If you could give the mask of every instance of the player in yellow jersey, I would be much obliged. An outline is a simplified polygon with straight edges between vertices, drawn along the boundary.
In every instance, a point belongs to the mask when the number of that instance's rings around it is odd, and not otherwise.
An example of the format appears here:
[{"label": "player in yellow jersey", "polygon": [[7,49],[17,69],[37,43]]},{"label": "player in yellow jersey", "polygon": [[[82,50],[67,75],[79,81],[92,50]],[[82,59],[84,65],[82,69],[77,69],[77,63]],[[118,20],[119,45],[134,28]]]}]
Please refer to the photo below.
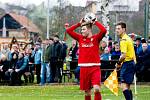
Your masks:
[{"label": "player in yellow jersey", "polygon": [[120,72],[121,86],[123,93],[126,99],[127,100],[133,100],[132,92],[130,88],[130,86],[132,83],[134,78],[135,68],[135,56],[134,45],[132,40],[126,33],[126,24],[122,22],[118,23],[117,22],[116,29],[116,34],[119,36],[120,40],[120,45],[121,55],[119,60],[116,65],[117,68],[120,68]]}]

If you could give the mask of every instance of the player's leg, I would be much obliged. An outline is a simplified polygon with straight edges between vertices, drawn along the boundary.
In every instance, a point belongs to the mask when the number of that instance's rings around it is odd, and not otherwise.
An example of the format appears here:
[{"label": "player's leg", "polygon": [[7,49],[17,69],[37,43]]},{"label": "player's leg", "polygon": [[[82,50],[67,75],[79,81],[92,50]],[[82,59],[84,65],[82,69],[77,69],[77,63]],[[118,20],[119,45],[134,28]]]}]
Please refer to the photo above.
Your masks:
[{"label": "player's leg", "polygon": [[133,96],[132,95],[132,91],[130,89],[130,85],[125,83],[121,83],[121,87],[124,95],[126,99],[127,100],[132,100]]},{"label": "player's leg", "polygon": [[90,80],[89,69],[91,68],[81,67],[80,70],[80,90],[84,90],[85,92],[85,100],[91,100],[91,85]]},{"label": "player's leg", "polygon": [[94,90],[94,100],[101,100],[102,98],[101,99],[100,86],[99,85],[95,85],[93,86]]},{"label": "player's leg", "polygon": [[91,100],[91,90],[86,90],[85,93],[85,100]]},{"label": "player's leg", "polygon": [[132,61],[128,61],[130,62],[125,62],[122,67],[120,72],[121,86],[123,93],[126,99],[127,100],[133,100],[132,91],[130,89],[130,84],[132,84],[134,77],[135,70],[133,69],[135,69],[134,62]]},{"label": "player's leg", "polygon": [[92,85],[94,89],[94,100],[101,100],[102,99],[100,91],[101,75],[100,67],[95,66],[95,68],[94,66],[91,70],[92,75],[91,78]]}]

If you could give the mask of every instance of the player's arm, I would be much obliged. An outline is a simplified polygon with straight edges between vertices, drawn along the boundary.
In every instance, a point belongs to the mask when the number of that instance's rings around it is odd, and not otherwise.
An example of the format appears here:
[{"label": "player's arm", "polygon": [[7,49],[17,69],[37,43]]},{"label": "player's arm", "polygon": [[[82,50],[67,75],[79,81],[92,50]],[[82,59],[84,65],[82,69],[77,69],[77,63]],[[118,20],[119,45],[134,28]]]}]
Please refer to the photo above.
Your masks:
[{"label": "player's arm", "polygon": [[117,66],[115,67],[121,67],[122,64],[126,57],[126,53],[122,53],[120,57],[118,63],[117,61]]},{"label": "player's arm", "polygon": [[97,26],[100,31],[97,35],[96,33],[96,37],[97,37],[99,41],[104,37],[107,31],[105,28],[100,22],[96,21],[95,22],[94,24]]},{"label": "player's arm", "polygon": [[80,34],[79,34],[73,31],[75,30],[75,29],[81,26],[80,22],[79,24],[78,22],[77,24],[73,25],[70,27],[66,29],[66,32],[73,38],[77,40],[79,40]]},{"label": "player's arm", "polygon": [[120,68],[122,64],[126,57],[127,47],[127,43],[126,39],[122,39],[120,42],[120,45],[121,55],[118,62],[116,63],[116,67],[119,68]]},{"label": "player's arm", "polygon": [[126,57],[126,53],[122,53],[119,60],[116,64],[117,65],[115,65],[118,70],[120,69],[122,65],[124,60],[125,60]]}]

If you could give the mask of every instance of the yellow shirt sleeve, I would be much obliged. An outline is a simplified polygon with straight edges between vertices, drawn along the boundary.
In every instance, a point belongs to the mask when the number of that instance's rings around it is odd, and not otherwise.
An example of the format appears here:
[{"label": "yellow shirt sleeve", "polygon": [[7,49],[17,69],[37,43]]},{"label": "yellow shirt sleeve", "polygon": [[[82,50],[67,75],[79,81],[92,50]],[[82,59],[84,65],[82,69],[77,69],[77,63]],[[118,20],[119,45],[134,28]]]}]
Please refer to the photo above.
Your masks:
[{"label": "yellow shirt sleeve", "polygon": [[123,38],[120,42],[120,46],[121,52],[126,53],[127,53],[127,41],[124,39]]}]

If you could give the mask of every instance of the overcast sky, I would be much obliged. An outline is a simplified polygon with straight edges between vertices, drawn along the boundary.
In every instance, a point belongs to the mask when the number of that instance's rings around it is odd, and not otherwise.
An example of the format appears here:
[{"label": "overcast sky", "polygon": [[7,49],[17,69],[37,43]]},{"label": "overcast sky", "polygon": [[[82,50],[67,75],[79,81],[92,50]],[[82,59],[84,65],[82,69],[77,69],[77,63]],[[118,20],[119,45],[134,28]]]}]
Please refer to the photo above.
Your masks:
[{"label": "overcast sky", "polygon": [[4,3],[17,4],[24,4],[22,3],[29,4],[33,4],[31,3],[38,5],[43,1],[47,1],[45,0],[0,0],[0,2]]},{"label": "overcast sky", "polygon": [[[0,0],[0,2],[5,3],[7,3],[19,5],[23,5],[32,4],[32,3],[38,5],[42,2],[44,1],[47,2],[47,0]],[[69,2],[75,6],[79,5],[77,6],[81,5],[79,6],[84,6],[87,0],[68,0]],[[49,3],[53,5],[57,3],[57,0],[48,0],[51,2]]]},{"label": "overcast sky", "polygon": [[[43,1],[46,2],[45,4],[47,4],[47,2],[48,0],[0,0],[0,2],[4,3],[8,3],[18,5],[25,7],[29,4],[33,4],[38,5],[42,3]],[[133,9],[135,9],[139,6],[138,5],[137,3],[142,0],[113,0],[120,3],[121,4],[127,4],[131,5]],[[72,5],[77,6],[85,6],[86,2],[87,1],[89,0],[66,0],[66,1],[71,3]],[[59,0],[49,0],[50,3],[50,7],[52,7],[57,4],[57,1]],[[93,1],[98,1],[96,0],[90,0]],[[134,5],[131,4],[134,3]]]}]

